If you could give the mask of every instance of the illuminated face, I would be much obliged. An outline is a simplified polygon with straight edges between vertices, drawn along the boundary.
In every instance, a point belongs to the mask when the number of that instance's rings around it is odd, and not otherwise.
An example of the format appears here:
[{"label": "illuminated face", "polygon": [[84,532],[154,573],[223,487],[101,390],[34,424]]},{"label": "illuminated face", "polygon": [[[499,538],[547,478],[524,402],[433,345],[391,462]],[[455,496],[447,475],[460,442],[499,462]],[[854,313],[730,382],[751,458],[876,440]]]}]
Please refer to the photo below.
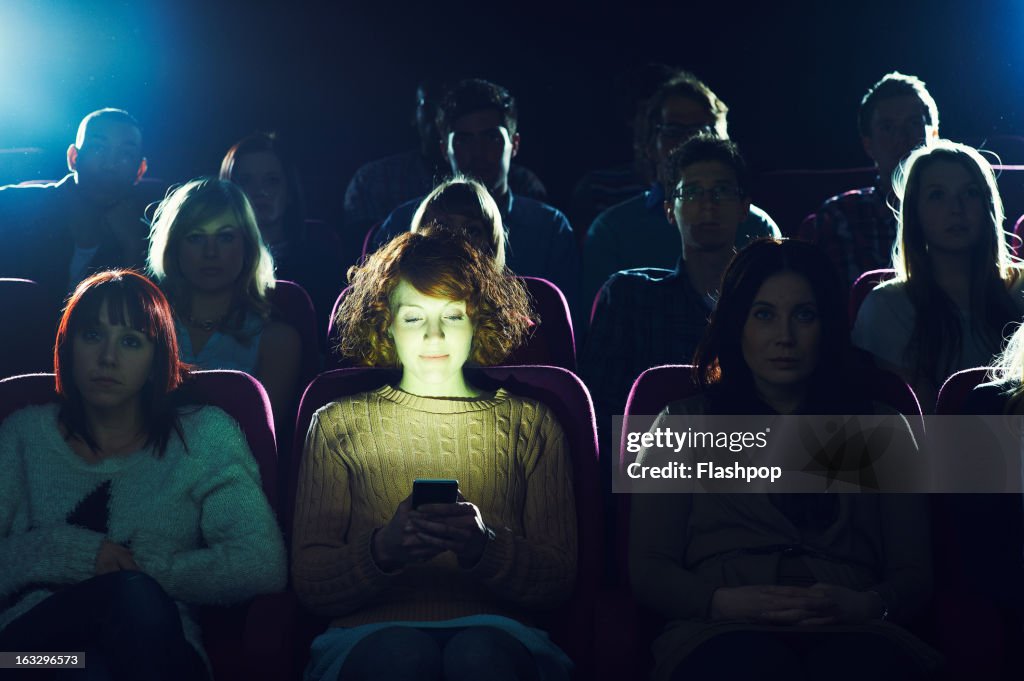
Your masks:
[{"label": "illuminated face", "polygon": [[267,227],[281,222],[289,202],[286,174],[277,155],[270,152],[255,152],[239,156],[235,160],[230,180],[243,189],[253,207],[261,231]]},{"label": "illuminated face", "polygon": [[107,305],[105,301],[100,307],[97,323],[93,325],[83,325],[72,339],[72,375],[74,384],[87,406],[97,410],[107,410],[131,405],[139,400],[139,394],[150,375],[154,357],[154,344],[146,335],[128,326],[111,324]]},{"label": "illuminated face", "polygon": [[734,248],[738,226],[749,214],[749,200],[744,197],[738,186],[735,171],[729,166],[718,161],[700,161],[687,166],[665,204],[666,218],[680,229],[685,252],[713,252]]},{"label": "illuminated face", "polygon": [[428,296],[419,291],[405,280],[401,280],[391,295],[390,305],[393,319],[390,329],[403,372],[400,387],[408,393],[425,396],[455,396],[464,384],[462,369],[470,355],[475,328],[467,313],[466,302]]},{"label": "illuminated face", "polygon": [[245,253],[245,238],[244,229],[238,225],[233,210],[225,211],[185,232],[178,242],[177,251],[180,273],[188,284],[198,290],[206,292],[219,292],[233,287],[242,272]]},{"label": "illuminated face", "polygon": [[72,168],[77,173],[77,184],[90,197],[100,203],[113,203],[125,197],[137,181],[144,168],[140,167],[143,162],[141,132],[134,126],[124,122],[100,119],[89,122],[81,147],[77,148]]},{"label": "illuminated face", "polygon": [[652,158],[661,167],[673,150],[697,134],[703,132],[715,132],[715,118],[700,102],[687,97],[675,96],[667,99],[661,109],[660,123],[657,127],[653,141]]},{"label": "illuminated face", "polygon": [[986,188],[960,163],[953,161],[937,160],[923,169],[920,176],[917,203],[917,211],[924,237],[929,248],[947,252],[958,252],[970,249],[978,243],[985,225],[988,205]]},{"label": "illuminated face", "polygon": [[915,148],[925,142],[929,129],[926,123],[928,116],[927,108],[916,95],[903,95],[882,99],[876,103],[870,122],[870,135],[861,139],[866,153],[874,160],[883,181],[889,181],[893,172],[899,163]]},{"label": "illuminated face", "polygon": [[801,275],[791,272],[781,272],[766,279],[755,296],[742,331],[742,354],[753,375],[755,386],[762,395],[776,394],[779,390],[803,390],[818,365],[821,327],[816,298],[809,282]]},{"label": "illuminated face", "polygon": [[447,139],[443,141],[453,172],[464,174],[481,182],[493,195],[502,196],[507,188],[507,181],[511,160],[517,152],[519,141],[519,133],[511,135],[504,125],[501,114],[493,110],[481,110],[464,115],[457,119]]}]

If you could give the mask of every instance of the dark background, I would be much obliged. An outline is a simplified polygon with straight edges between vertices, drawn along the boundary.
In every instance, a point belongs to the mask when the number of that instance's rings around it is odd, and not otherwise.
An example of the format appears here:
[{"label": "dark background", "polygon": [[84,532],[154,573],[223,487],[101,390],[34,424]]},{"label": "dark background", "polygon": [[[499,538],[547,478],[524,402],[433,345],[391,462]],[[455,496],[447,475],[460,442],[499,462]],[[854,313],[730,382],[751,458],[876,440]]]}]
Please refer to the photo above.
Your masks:
[{"label": "dark background", "polygon": [[520,101],[522,144],[519,161],[536,171],[548,185],[552,204],[564,206],[574,182],[587,170],[629,160],[629,134],[616,115],[610,84],[620,67],[657,60],[692,69],[730,105],[730,133],[758,170],[866,166],[855,126],[856,107],[867,86],[894,68],[923,77],[940,106],[942,136],[977,144],[993,136],[1023,133],[1024,3],[1010,0],[966,2],[875,2],[675,3],[665,7],[633,2],[610,5],[546,3],[431,4],[294,2],[120,2],[1,0],[0,5],[0,183],[64,175],[64,153],[83,114],[105,105],[126,108],[142,121],[151,175],[172,182],[216,171],[221,155],[236,139],[258,129],[277,129],[297,149],[314,217],[336,218],[345,185],[358,165],[416,144],[410,123],[415,82],[435,69],[483,76],[507,86]]}]

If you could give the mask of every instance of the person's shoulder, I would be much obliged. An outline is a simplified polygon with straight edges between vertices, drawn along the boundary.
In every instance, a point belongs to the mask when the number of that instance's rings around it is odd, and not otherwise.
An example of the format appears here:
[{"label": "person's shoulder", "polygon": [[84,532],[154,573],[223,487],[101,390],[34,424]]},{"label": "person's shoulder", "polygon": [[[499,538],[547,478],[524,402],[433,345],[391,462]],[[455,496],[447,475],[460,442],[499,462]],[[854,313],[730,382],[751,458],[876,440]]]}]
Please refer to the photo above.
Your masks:
[{"label": "person's shoulder", "polygon": [[241,433],[241,427],[238,422],[220,407],[208,404],[191,405],[180,408],[178,413],[181,426],[187,437],[197,435],[214,438],[231,434]]},{"label": "person's shoulder", "polygon": [[425,197],[424,195],[402,203],[397,206],[387,215],[382,224],[381,233],[386,233],[390,238],[411,228],[411,219],[417,208]]},{"label": "person's shoulder", "polygon": [[500,400],[499,404],[503,402],[511,409],[521,410],[525,417],[529,416],[531,421],[535,423],[540,427],[553,427],[561,430],[561,425],[554,411],[549,404],[541,400],[512,393],[504,389],[500,389],[495,396]]},{"label": "person's shoulder", "polygon": [[512,211],[516,218],[534,221],[546,221],[562,225],[569,226],[568,218],[561,210],[543,201],[516,194],[513,198],[513,206]]},{"label": "person's shoulder", "polygon": [[612,223],[617,221],[623,217],[631,215],[643,210],[646,204],[645,193],[641,192],[638,194],[626,199],[607,208],[597,215],[595,223],[599,221],[606,223]]},{"label": "person's shoulder", "polygon": [[357,406],[380,405],[385,401],[382,395],[383,388],[343,396],[329,402],[318,408],[314,413],[314,417],[321,422],[330,422],[335,423],[343,421],[347,418],[346,414]]},{"label": "person's shoulder", "polygon": [[970,391],[964,401],[961,411],[966,414],[995,415],[1005,413],[1008,404],[1013,397],[1021,390],[1022,386],[1019,380],[1009,379],[992,381],[980,384]]},{"label": "person's shoulder", "polygon": [[604,286],[610,292],[642,291],[654,286],[666,284],[676,275],[675,271],[670,269],[647,267],[641,267],[617,271],[609,277]]},{"label": "person's shoulder", "polygon": [[57,429],[57,417],[59,410],[59,402],[49,402],[44,404],[27,406],[10,413],[0,424],[0,429],[5,432],[11,432],[35,435],[49,428]]},{"label": "person's shoulder", "polygon": [[373,178],[389,175],[395,171],[411,164],[416,161],[417,151],[411,150],[387,156],[366,162],[356,170],[353,180],[357,178],[368,181]]},{"label": "person's shoulder", "polygon": [[878,191],[875,187],[869,186],[848,190],[830,197],[823,202],[819,208],[818,213],[827,213],[842,212],[849,209],[854,205],[866,203],[876,203],[880,200]]},{"label": "person's shoulder", "polygon": [[19,214],[23,211],[32,211],[51,206],[56,197],[73,190],[73,178],[68,176],[58,182],[42,182],[18,183],[0,187],[0,211],[6,214]]}]

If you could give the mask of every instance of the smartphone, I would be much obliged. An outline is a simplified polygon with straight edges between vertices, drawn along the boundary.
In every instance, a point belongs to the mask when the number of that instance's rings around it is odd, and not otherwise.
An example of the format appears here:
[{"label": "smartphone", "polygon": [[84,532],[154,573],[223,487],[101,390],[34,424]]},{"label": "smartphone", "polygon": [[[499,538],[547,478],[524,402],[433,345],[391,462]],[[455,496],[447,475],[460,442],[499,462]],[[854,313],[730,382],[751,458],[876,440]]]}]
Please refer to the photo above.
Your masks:
[{"label": "smartphone", "polygon": [[455,479],[415,479],[413,485],[412,505],[414,509],[424,504],[447,503],[457,503],[459,483]]}]

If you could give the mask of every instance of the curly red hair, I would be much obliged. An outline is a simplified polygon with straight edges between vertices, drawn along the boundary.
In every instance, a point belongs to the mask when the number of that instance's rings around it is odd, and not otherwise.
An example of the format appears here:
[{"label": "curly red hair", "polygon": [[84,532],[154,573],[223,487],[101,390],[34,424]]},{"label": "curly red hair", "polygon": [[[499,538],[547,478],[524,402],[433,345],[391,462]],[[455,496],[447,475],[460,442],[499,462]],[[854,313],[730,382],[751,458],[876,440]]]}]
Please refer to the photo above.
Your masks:
[{"label": "curly red hair", "polygon": [[337,349],[344,355],[366,366],[398,366],[397,352],[389,332],[393,319],[391,297],[399,282],[403,279],[425,295],[466,302],[467,313],[474,324],[474,336],[469,361],[481,365],[498,364],[523,342],[535,318],[526,289],[521,281],[495,269],[491,258],[480,253],[464,237],[445,230],[431,230],[426,233],[403,233],[372,254],[363,265],[351,268],[348,272],[350,287],[337,312],[336,321],[340,339]]}]

